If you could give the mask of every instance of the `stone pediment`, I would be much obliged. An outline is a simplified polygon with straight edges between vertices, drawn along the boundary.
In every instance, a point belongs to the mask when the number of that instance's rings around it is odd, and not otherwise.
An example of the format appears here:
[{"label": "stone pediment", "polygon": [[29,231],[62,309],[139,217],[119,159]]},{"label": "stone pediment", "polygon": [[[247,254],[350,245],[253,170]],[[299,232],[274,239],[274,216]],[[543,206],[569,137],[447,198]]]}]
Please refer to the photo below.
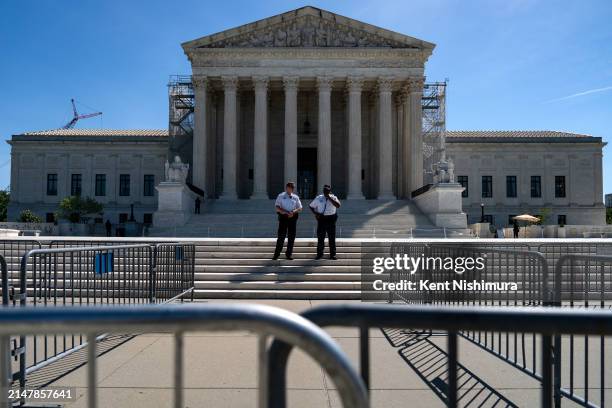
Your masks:
[{"label": "stone pediment", "polygon": [[302,8],[200,38],[183,44],[185,51],[201,48],[261,48],[274,47],[283,48],[292,47],[316,48],[326,47],[385,48],[434,49],[434,44],[404,35],[313,7],[308,6]]}]

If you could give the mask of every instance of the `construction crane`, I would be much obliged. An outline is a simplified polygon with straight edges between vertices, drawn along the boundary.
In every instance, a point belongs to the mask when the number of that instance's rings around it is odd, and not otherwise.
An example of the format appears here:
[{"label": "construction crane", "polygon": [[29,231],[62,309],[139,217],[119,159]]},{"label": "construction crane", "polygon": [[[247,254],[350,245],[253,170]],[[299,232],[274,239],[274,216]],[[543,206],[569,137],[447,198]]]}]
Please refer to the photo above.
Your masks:
[{"label": "construction crane", "polygon": [[76,108],[75,101],[76,100],[72,99],[71,100],[73,111],[73,118],[62,128],[65,129],[70,129],[74,127],[78,120],[83,119],[94,117],[102,115],[102,112],[96,112],[87,114],[79,115]]}]

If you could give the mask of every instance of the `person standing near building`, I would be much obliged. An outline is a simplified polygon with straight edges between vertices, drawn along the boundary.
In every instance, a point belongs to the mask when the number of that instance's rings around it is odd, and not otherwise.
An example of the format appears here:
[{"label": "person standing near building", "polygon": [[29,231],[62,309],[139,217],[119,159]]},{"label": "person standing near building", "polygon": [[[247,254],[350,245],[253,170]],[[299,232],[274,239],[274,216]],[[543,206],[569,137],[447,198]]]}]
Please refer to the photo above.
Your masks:
[{"label": "person standing near building", "polygon": [[287,260],[293,260],[292,255],[296,232],[297,222],[299,213],[302,209],[302,205],[298,195],[294,193],[295,187],[295,182],[287,182],[284,192],[279,194],[275,202],[275,209],[278,216],[278,222],[277,241],[275,251],[272,259],[277,261],[282,250],[286,236],[288,239],[285,255]]},{"label": "person standing near building", "polygon": [[324,185],[322,194],[318,196],[311,202],[309,207],[314,214],[317,220],[317,237],[318,241],[317,246],[317,260],[323,258],[325,237],[327,235],[329,244],[330,256],[330,260],[336,260],[336,232],[337,210],[340,206],[340,201],[331,191],[331,185]]},{"label": "person standing near building", "polygon": [[195,214],[200,214],[201,202],[200,198],[198,197],[196,197],[195,202]]},{"label": "person standing near building", "polygon": [[514,238],[519,238],[520,227],[519,226],[517,220],[514,220],[513,223],[513,234]]},{"label": "person standing near building", "polygon": [[106,233],[107,237],[111,237],[112,231],[112,225],[110,221],[110,220],[107,219],[105,225]]}]

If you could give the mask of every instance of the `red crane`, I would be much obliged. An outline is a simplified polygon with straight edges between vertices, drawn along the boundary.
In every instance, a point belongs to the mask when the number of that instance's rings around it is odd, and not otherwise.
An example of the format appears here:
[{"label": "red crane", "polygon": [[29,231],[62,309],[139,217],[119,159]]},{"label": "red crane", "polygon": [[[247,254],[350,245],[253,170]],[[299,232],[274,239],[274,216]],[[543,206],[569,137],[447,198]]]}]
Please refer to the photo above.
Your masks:
[{"label": "red crane", "polygon": [[102,112],[96,112],[87,114],[79,115],[76,108],[75,101],[74,99],[71,99],[71,101],[73,109],[73,118],[62,128],[65,129],[70,129],[74,127],[78,120],[83,119],[94,117],[102,115]]}]

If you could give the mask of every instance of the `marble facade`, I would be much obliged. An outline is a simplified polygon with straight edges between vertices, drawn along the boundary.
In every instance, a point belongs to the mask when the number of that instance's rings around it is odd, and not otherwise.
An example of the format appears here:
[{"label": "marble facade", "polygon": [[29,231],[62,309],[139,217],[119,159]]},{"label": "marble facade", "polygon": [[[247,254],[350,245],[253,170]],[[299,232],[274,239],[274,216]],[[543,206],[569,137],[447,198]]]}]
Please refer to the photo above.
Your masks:
[{"label": "marble facade", "polygon": [[[376,27],[311,7],[299,9],[185,43],[182,46],[192,65],[196,109],[193,142],[193,183],[210,197],[224,199],[269,198],[277,194],[287,180],[297,181],[299,191],[308,199],[322,184],[331,183],[341,197],[390,199],[403,198],[423,184],[422,151],[412,148],[409,158],[395,154],[399,145],[419,145],[421,129],[420,97],[423,85],[424,65],[434,48],[433,44]],[[403,115],[406,126],[398,127],[397,115]]]}]

